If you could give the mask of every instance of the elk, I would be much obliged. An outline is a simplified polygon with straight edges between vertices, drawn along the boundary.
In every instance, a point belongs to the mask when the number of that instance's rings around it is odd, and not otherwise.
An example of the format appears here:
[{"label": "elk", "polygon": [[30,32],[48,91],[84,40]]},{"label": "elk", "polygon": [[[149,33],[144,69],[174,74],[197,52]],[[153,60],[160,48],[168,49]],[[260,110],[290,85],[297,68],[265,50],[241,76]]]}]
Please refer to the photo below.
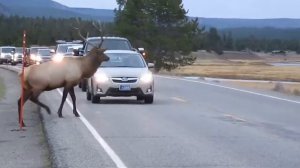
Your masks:
[{"label": "elk", "polygon": [[[103,34],[99,45],[93,47],[89,53],[86,56],[82,57],[64,58],[61,62],[57,62],[51,61],[37,65],[32,65],[24,69],[24,84],[23,91],[24,95],[23,104],[29,99],[34,103],[38,105],[46,110],[48,114],[51,114],[50,108],[46,105],[38,100],[38,96],[44,91],[49,91],[54,89],[63,87],[63,94],[60,105],[58,111],[58,116],[62,119],[62,109],[65,101],[68,94],[70,94],[72,100],[73,106],[73,113],[76,117],[80,117],[77,111],[76,106],[76,98],[74,90],[74,86],[75,86],[79,83],[81,79],[91,77],[95,73],[102,62],[109,60],[109,57],[104,54],[105,50],[101,48],[103,41]],[[21,97],[18,100],[18,111],[19,121],[22,126],[25,126],[24,120],[20,121]],[[87,40],[83,37],[78,28],[78,33],[82,39]],[[23,74],[19,72],[20,80]]]}]

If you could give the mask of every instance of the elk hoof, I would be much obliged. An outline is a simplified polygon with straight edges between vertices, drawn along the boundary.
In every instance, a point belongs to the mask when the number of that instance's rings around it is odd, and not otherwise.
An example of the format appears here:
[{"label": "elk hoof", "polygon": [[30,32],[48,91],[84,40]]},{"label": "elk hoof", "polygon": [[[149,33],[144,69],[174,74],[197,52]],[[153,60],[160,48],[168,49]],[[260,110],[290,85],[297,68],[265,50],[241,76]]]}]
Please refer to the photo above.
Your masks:
[{"label": "elk hoof", "polygon": [[73,114],[77,117],[81,117],[80,116],[77,112]]},{"label": "elk hoof", "polygon": [[47,113],[50,115],[51,114],[51,110],[48,108],[46,108]]},{"label": "elk hoof", "polygon": [[58,113],[58,117],[60,118],[64,118],[63,117],[61,113]]},{"label": "elk hoof", "polygon": [[24,124],[23,120],[21,126],[24,127],[26,127],[25,122]]}]

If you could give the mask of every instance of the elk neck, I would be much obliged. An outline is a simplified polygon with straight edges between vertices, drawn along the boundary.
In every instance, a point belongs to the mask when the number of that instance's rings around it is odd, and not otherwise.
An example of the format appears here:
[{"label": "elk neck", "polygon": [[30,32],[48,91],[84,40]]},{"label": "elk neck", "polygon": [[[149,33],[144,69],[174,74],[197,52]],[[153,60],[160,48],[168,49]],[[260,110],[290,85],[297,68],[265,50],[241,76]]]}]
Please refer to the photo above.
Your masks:
[{"label": "elk neck", "polygon": [[92,76],[97,70],[101,63],[98,58],[97,54],[93,50],[89,52],[83,59],[83,76],[84,78],[88,78]]}]

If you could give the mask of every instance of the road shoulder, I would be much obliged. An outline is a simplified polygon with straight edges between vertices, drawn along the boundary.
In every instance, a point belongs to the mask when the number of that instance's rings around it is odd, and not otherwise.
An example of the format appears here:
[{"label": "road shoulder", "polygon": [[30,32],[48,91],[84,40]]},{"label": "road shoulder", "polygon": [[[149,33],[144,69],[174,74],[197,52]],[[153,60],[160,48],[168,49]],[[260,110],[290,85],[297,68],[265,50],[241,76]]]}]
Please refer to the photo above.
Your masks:
[{"label": "road shoulder", "polygon": [[43,167],[51,167],[51,163],[50,158],[48,147],[43,129],[43,128],[38,107],[30,102],[27,102],[25,105],[24,121],[27,126],[25,131],[16,131],[19,127],[18,123],[17,106],[17,100],[20,94],[20,88],[16,73],[0,68],[1,77],[5,86],[5,93],[4,97],[0,101],[0,135],[0,163],[1,167],[9,168],[22,167],[38,168]]}]

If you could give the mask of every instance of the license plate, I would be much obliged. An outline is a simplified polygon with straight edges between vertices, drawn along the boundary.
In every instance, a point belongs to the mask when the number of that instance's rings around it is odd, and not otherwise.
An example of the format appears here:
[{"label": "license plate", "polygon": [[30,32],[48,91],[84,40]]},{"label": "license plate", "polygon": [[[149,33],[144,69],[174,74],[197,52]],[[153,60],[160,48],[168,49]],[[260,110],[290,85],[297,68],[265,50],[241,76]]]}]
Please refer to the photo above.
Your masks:
[{"label": "license plate", "polygon": [[130,91],[131,89],[130,85],[120,85],[119,88],[120,91]]}]

